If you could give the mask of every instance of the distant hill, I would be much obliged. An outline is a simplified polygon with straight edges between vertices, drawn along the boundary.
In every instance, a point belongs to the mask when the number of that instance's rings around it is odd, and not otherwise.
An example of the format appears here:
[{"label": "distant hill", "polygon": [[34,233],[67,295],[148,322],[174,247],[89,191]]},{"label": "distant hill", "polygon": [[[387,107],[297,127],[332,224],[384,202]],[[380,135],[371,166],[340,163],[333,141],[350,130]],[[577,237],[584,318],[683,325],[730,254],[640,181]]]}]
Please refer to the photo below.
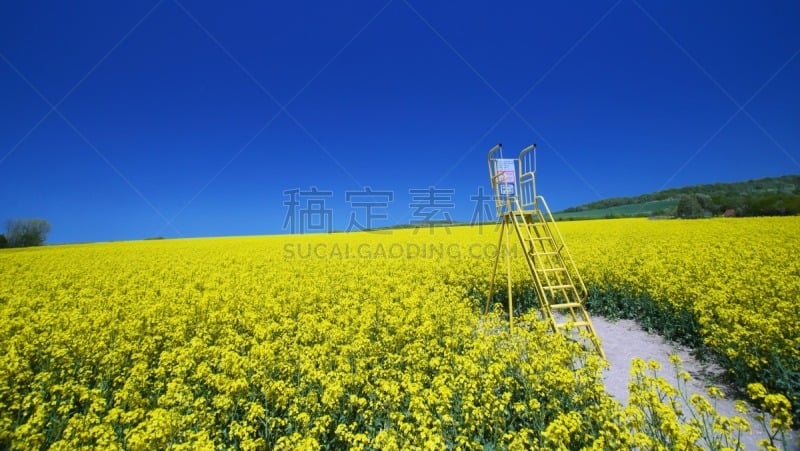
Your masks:
[{"label": "distant hill", "polygon": [[604,218],[629,217],[674,216],[678,202],[678,199],[665,199],[661,200],[615,205],[610,207],[581,210],[568,209],[560,212],[553,213],[555,218],[561,220],[593,219]]},{"label": "distant hill", "polygon": [[609,217],[643,216],[688,217],[698,217],[731,214],[739,216],[790,215],[800,214],[800,174],[737,182],[696,185],[670,189],[648,194],[630,197],[609,198],[566,209],[553,214],[558,219],[589,219]]}]

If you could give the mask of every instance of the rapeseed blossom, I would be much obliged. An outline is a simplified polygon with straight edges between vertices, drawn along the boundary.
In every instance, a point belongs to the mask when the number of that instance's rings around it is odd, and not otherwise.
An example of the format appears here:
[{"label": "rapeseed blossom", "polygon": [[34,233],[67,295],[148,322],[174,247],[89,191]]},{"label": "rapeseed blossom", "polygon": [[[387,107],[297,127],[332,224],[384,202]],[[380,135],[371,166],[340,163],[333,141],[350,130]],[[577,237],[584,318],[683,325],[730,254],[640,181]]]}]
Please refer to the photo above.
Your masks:
[{"label": "rapeseed blossom", "polygon": [[[0,447],[71,449],[80,446],[139,449],[240,447],[244,449],[407,448],[617,449],[634,447],[655,449],[667,442],[692,448],[702,441],[692,423],[681,423],[677,405],[663,399],[676,397],[675,390],[650,373],[659,369],[642,362],[632,376],[632,404],[624,408],[605,391],[601,377],[606,363],[567,337],[551,333],[533,309],[521,312],[511,334],[501,308],[485,316],[480,313],[491,274],[496,236],[491,227],[453,227],[448,230],[171,240],[58,246],[0,252],[0,430]],[[562,231],[588,284],[613,284],[649,293],[660,301],[684,306],[699,315],[703,342],[755,371],[767,364],[771,351],[797,364],[798,313],[792,302],[798,298],[796,218],[725,222],[590,221],[563,224]],[[791,423],[789,400],[754,387],[753,394],[777,410],[775,428]],[[520,257],[513,262],[515,289],[524,293],[529,276]],[[722,434],[741,422],[719,420],[716,427]],[[693,403],[711,416],[720,417],[700,398]]]}]

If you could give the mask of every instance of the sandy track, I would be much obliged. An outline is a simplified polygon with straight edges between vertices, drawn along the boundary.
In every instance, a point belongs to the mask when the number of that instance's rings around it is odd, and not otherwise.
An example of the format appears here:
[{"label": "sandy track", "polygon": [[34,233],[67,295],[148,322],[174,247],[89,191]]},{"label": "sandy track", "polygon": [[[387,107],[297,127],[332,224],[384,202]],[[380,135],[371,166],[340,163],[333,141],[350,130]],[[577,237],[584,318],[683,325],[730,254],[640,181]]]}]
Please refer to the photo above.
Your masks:
[{"label": "sandy track", "polygon": [[[691,374],[692,378],[687,385],[690,392],[705,394],[709,386],[718,385],[729,398],[718,400],[717,409],[722,415],[729,416],[737,415],[730,390],[720,386],[719,376],[723,372],[720,368],[712,364],[700,362],[692,356],[686,348],[667,341],[660,336],[646,332],[635,321],[627,320],[611,321],[595,316],[592,321],[602,341],[604,349],[611,366],[606,372],[605,379],[607,391],[624,404],[628,401],[628,384],[632,358],[639,357],[646,360],[655,360],[661,363],[662,369],[659,373],[672,384],[676,385],[677,380],[668,357],[676,351],[683,361],[684,368]],[[747,449],[758,449],[757,442],[767,436],[753,417],[749,418],[753,431],[742,438],[743,444]],[[789,450],[800,450],[795,433],[790,439]]]}]

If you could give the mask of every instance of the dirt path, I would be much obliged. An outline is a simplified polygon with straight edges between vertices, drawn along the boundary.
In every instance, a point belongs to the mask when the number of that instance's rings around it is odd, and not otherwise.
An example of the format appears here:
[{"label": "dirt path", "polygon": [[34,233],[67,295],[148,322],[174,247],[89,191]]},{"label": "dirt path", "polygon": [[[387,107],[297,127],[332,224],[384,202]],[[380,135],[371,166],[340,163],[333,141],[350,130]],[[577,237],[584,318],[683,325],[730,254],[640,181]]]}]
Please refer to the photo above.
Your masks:
[{"label": "dirt path", "polygon": [[[622,403],[628,403],[628,384],[632,358],[639,357],[645,360],[655,360],[661,363],[662,368],[661,375],[672,384],[676,385],[676,378],[668,356],[677,352],[683,361],[684,368],[691,374],[692,378],[687,385],[691,392],[705,395],[708,386],[714,385],[715,376],[723,373],[721,369],[711,364],[701,363],[690,354],[686,348],[667,342],[660,336],[645,332],[635,321],[627,320],[609,321],[601,317],[593,317],[592,321],[602,341],[604,349],[611,366],[606,373],[606,385],[608,392]],[[767,436],[753,417],[749,418],[753,431],[743,437],[743,444],[747,450],[758,449],[757,442]],[[718,400],[717,409],[722,415],[729,416],[737,415],[732,398]],[[800,450],[797,444],[797,437],[795,434],[790,440],[788,450]]]}]

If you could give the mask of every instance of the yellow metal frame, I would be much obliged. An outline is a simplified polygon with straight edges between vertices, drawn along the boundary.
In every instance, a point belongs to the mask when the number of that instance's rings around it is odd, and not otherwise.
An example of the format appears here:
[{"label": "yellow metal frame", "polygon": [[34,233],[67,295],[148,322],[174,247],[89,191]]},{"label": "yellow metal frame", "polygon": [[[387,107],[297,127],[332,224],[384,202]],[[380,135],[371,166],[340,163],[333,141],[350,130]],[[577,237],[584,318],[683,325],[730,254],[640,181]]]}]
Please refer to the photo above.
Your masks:
[{"label": "yellow metal frame", "polygon": [[[542,314],[548,321],[553,331],[584,327],[598,353],[605,358],[599,339],[584,306],[588,292],[547,204],[544,198],[537,193],[535,184],[536,162],[535,144],[524,148],[514,162],[514,194],[502,193],[500,187],[508,182],[506,173],[497,169],[502,156],[502,145],[498,144],[488,152],[488,167],[495,203],[496,213],[501,225],[490,287],[484,311],[488,313],[494,292],[497,273],[502,251],[505,253],[509,327],[513,331],[514,311],[513,306],[511,256],[511,230],[512,226],[524,253]],[[560,324],[553,310],[568,312],[568,322]]]}]

